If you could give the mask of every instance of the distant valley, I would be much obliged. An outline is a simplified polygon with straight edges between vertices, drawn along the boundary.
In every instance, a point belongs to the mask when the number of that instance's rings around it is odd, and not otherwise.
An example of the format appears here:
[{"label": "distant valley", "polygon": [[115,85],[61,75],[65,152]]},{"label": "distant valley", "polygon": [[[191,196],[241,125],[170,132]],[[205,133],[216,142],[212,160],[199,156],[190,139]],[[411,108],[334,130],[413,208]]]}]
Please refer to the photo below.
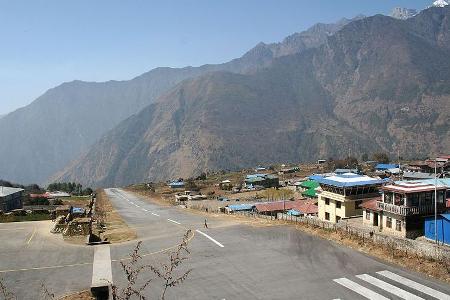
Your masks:
[{"label": "distant valley", "polygon": [[31,104],[0,119],[0,135],[9,142],[0,144],[0,156],[8,158],[1,165],[0,178],[25,183],[69,180],[92,186],[117,186],[142,181],[194,176],[205,170],[236,169],[262,163],[305,161],[336,156],[368,154],[378,151],[401,152],[403,157],[415,157],[450,151],[449,119],[450,77],[450,62],[449,7],[433,7],[410,16],[407,11],[399,10],[399,19],[380,15],[369,17],[359,16],[351,20],[344,19],[334,24],[317,24],[304,32],[293,34],[279,43],[269,44],[260,43],[241,57],[223,64],[176,69],[158,68],[128,81],[113,81],[98,83],[75,81],[63,84],[48,91]]},{"label": "distant valley", "polygon": [[403,157],[415,157],[428,154],[450,151],[450,59],[450,8],[430,8],[407,20],[400,20],[380,15],[354,21],[328,38],[321,46],[275,59],[270,66],[250,74],[235,74],[228,72],[215,72],[184,81],[137,114],[124,121],[103,137],[82,157],[57,176],[56,179],[81,181],[89,185],[126,185],[134,182],[193,176],[205,170],[230,169],[253,166],[259,163],[309,161],[319,158],[343,157],[349,153],[400,152]]},{"label": "distant valley", "polygon": [[[9,142],[0,144],[0,156],[9,158],[0,166],[0,178],[23,183],[45,183],[52,175],[61,170],[69,163],[87,151],[92,144],[122,121],[143,109],[183,80],[200,76],[211,72],[222,71],[245,74],[256,72],[258,69],[268,67],[274,58],[302,52],[323,44],[328,37],[353,20],[342,19],[334,24],[317,24],[306,31],[294,34],[279,43],[268,44],[260,43],[241,57],[223,64],[180,68],[157,68],[128,81],[89,82],[77,81],[65,83],[48,91],[29,105],[9,114],[0,120],[0,135]],[[359,15],[354,20],[363,18]]]}]

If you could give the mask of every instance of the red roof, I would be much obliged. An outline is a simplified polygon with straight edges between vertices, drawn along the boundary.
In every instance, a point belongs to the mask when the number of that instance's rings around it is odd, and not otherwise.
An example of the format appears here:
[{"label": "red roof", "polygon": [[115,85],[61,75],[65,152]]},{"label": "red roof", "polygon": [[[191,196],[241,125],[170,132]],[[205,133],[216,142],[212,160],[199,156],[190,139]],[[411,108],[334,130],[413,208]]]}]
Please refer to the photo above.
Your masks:
[{"label": "red roof", "polygon": [[43,194],[30,194],[30,198],[49,198],[49,193],[47,192]]},{"label": "red roof", "polygon": [[379,197],[366,201],[364,201],[361,205],[362,208],[374,211],[379,211],[378,207],[377,206],[377,201],[380,201],[381,199],[381,197]]},{"label": "red roof", "polygon": [[301,212],[306,213],[317,213],[318,207],[311,201],[298,200],[294,201],[283,201],[271,202],[259,203],[254,206],[258,212],[267,212],[280,211],[294,209]]},{"label": "red roof", "polygon": [[298,206],[299,207],[293,208],[296,210],[304,214],[317,214],[318,212],[318,206],[313,203],[303,203]]}]

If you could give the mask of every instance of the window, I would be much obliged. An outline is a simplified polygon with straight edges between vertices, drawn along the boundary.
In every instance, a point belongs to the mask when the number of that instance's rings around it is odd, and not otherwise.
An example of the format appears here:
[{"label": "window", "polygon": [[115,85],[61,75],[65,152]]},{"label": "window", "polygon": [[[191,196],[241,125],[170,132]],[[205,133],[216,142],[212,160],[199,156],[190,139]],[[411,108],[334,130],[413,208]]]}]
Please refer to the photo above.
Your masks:
[{"label": "window", "polygon": [[362,203],[362,200],[357,200],[359,201],[355,201],[355,209],[359,209],[362,207],[360,207]]},{"label": "window", "polygon": [[371,214],[369,210],[366,210],[366,220],[370,220],[371,216],[370,214]]},{"label": "window", "polygon": [[325,198],[325,205],[329,205],[330,203],[330,199],[329,198]]},{"label": "window", "polygon": [[386,227],[388,228],[392,228],[392,218],[390,217],[386,217]]},{"label": "window", "polygon": [[330,215],[327,211],[325,214],[325,218],[326,220],[330,220]]},{"label": "window", "polygon": [[419,206],[419,198],[417,193],[413,193],[408,196],[410,201],[409,200],[409,205],[413,207],[415,207]]},{"label": "window", "polygon": [[424,193],[424,199],[425,205],[430,206],[428,205],[432,205],[432,197],[433,193],[427,192],[428,193]]},{"label": "window", "polygon": [[396,229],[397,231],[401,231],[401,226],[402,228],[401,223],[402,223],[401,220],[396,220]]},{"label": "window", "polygon": [[393,198],[391,193],[387,192],[385,193],[384,194],[384,202],[390,204],[392,204],[393,200],[392,202],[392,198]]},{"label": "window", "polygon": [[341,202],[340,201],[336,201],[336,208],[340,209],[341,207]]},{"label": "window", "polygon": [[396,193],[395,195],[394,193],[394,203],[395,205],[400,206],[404,204],[403,201],[404,201],[403,199],[403,195],[401,194]]},{"label": "window", "polygon": [[438,191],[438,196],[437,194],[438,198],[438,201],[436,202],[440,203],[444,203],[445,201],[444,197],[445,195],[445,191]]}]

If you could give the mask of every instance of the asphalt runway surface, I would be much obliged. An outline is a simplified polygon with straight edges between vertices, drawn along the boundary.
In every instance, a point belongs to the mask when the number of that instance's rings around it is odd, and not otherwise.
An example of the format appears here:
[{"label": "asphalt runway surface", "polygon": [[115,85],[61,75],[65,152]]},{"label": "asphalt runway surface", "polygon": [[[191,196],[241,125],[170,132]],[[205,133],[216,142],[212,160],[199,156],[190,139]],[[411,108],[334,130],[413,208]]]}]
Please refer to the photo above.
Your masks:
[{"label": "asphalt runway surface", "polygon": [[[191,228],[193,234],[189,240],[190,258],[181,265],[181,271],[193,269],[184,283],[167,291],[166,299],[360,299],[450,299],[450,286],[416,273],[388,264],[346,247],[313,236],[288,226],[250,226],[226,217],[207,217],[208,228],[204,228],[205,217],[176,207],[166,207],[151,203],[132,193],[117,189],[107,189],[106,192],[115,208],[129,225],[135,228],[142,245],[140,252],[143,263],[159,267],[168,260],[168,252],[173,251],[186,231]],[[60,236],[49,233],[51,222],[0,223],[0,274],[8,288],[14,291],[18,299],[39,299],[40,287],[43,281],[49,290],[59,295],[90,288],[93,252],[93,247],[66,244]],[[136,244],[135,240],[126,243],[111,245],[111,254],[114,283],[121,287],[126,283],[120,262],[128,262],[127,257]],[[151,299],[158,299],[164,283],[156,278],[144,294]],[[142,279],[150,278],[151,273],[144,273]]]}]

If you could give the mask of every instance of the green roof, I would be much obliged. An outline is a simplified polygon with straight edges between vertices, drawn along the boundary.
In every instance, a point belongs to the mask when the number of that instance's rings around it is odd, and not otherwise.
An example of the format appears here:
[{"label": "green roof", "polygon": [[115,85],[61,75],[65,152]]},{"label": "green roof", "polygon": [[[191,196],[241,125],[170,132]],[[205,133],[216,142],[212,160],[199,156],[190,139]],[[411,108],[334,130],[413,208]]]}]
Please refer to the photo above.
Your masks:
[{"label": "green roof", "polygon": [[319,185],[319,183],[317,181],[313,180],[308,180],[303,182],[302,181],[301,187],[307,188],[310,189],[314,189],[318,187]]},{"label": "green roof", "polygon": [[312,189],[309,189],[302,193],[303,196],[312,197],[316,197],[316,192],[314,188],[310,188]]}]

